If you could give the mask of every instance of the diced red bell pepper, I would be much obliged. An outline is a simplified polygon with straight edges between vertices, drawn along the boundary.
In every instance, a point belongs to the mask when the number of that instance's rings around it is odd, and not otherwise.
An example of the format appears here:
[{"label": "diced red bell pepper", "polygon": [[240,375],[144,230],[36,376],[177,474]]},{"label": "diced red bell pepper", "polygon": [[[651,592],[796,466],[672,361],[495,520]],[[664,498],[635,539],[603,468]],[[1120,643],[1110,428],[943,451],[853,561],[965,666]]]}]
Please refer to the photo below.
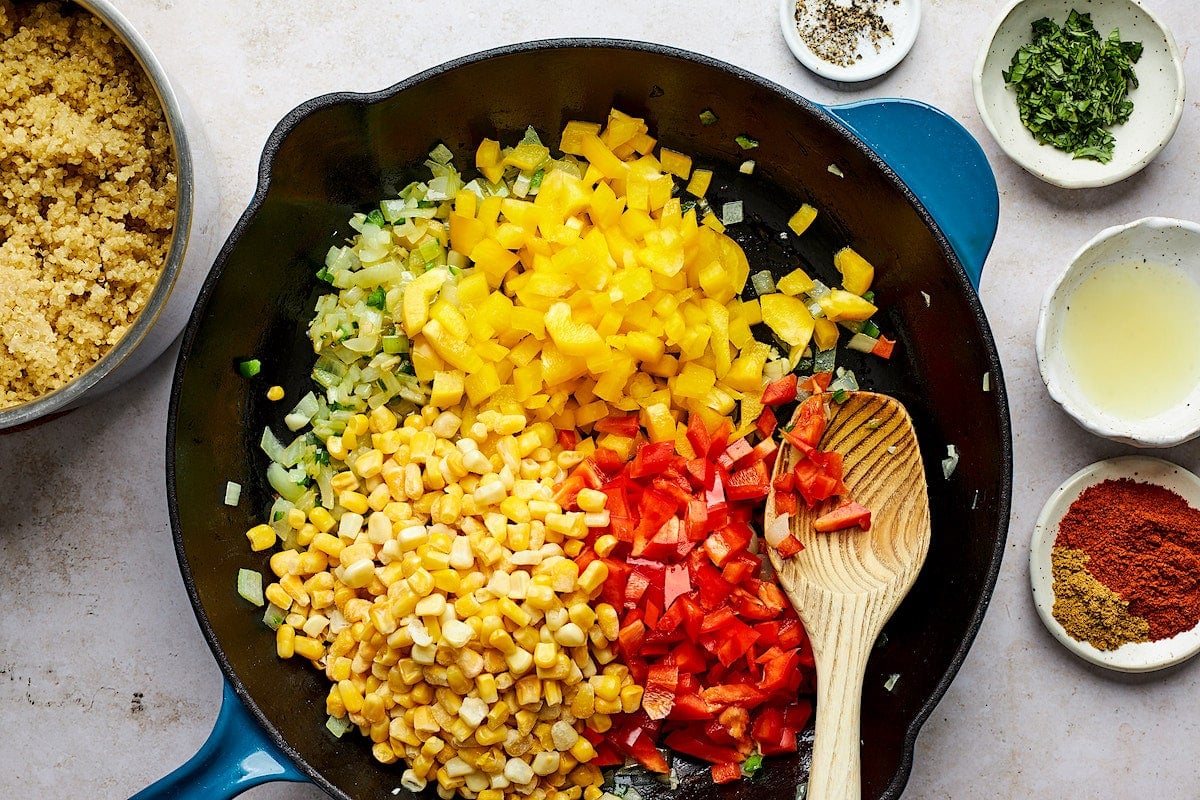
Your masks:
[{"label": "diced red bell pepper", "polygon": [[673,720],[688,721],[711,720],[714,716],[714,712],[697,692],[681,692],[675,696],[675,702],[668,719]]},{"label": "diced red bell pepper", "polygon": [[633,532],[632,555],[636,557],[642,554],[649,542],[668,520],[673,518],[678,507],[674,499],[650,488],[644,492],[638,506],[641,518]]},{"label": "diced red bell pepper", "polygon": [[702,633],[700,643],[704,648],[715,655],[719,663],[727,667],[735,662],[744,655],[757,640],[758,636],[756,631],[748,625],[735,617],[732,621],[709,633]]},{"label": "diced red bell pepper", "polygon": [[[774,498],[774,510],[777,515],[781,515],[785,514],[794,515],[798,512],[799,506],[799,496],[793,491],[776,491]],[[788,472],[789,475],[795,475],[791,472]]]},{"label": "diced red bell pepper", "polygon": [[618,632],[618,647],[622,654],[628,657],[637,657],[642,651],[645,638],[645,623],[640,619],[633,619],[622,626]]},{"label": "diced red bell pepper", "polygon": [[736,741],[743,740],[746,736],[750,721],[748,709],[734,705],[723,709],[718,716],[718,722],[728,731],[730,736]]},{"label": "diced red bell pepper", "polygon": [[731,625],[736,621],[736,617],[732,609],[726,606],[722,606],[704,618],[700,630],[701,633],[710,633],[715,631],[719,631]]},{"label": "diced red bell pepper", "polygon": [[733,501],[748,500],[765,497],[770,489],[770,476],[764,461],[757,461],[752,464],[730,474],[725,487],[726,497]]},{"label": "diced red bell pepper", "polygon": [[784,650],[798,648],[806,639],[804,628],[798,618],[794,616],[784,616],[779,622],[778,637],[778,646]]},{"label": "diced red bell pepper", "polygon": [[691,727],[672,731],[667,736],[664,743],[673,750],[709,763],[740,762],[740,755],[734,748],[715,744],[705,738],[703,734],[695,731]]},{"label": "diced red bell pepper", "polygon": [[673,707],[678,686],[679,668],[673,663],[659,662],[649,666],[643,694],[642,708],[650,719],[659,720],[666,718]]},{"label": "diced red bell pepper", "polygon": [[[781,558],[789,558],[795,555],[804,549],[803,545],[794,535],[789,533],[775,547]],[[778,504],[776,509],[778,513]]]},{"label": "diced red bell pepper", "polygon": [[[609,476],[614,476],[621,472],[625,465],[625,461],[620,454],[610,448],[602,447],[598,447],[584,463],[591,462],[601,471]],[[636,415],[633,418],[636,424]]]},{"label": "diced red bell pepper", "polygon": [[686,436],[694,451],[696,457],[705,458],[709,455],[711,444],[711,438],[710,433],[699,414],[690,414],[688,422]]},{"label": "diced red bell pepper", "polygon": [[758,581],[756,587],[756,594],[760,600],[777,614],[781,612],[788,607],[788,600],[778,585],[772,582],[764,581]]},{"label": "diced red bell pepper", "polygon": [[880,357],[886,360],[891,358],[896,342],[882,335],[880,335],[871,351],[872,354]]},{"label": "diced red bell pepper", "polygon": [[731,469],[733,465],[750,454],[753,450],[753,447],[745,437],[743,437],[729,444],[727,448],[717,457],[717,464],[727,470]]},{"label": "diced red bell pepper", "polygon": [[741,778],[741,770],[740,761],[726,761],[712,764],[710,768],[713,782],[716,784],[723,784],[735,782]]},{"label": "diced red bell pepper", "polygon": [[718,567],[724,567],[728,560],[737,554],[746,550],[753,536],[753,532],[748,526],[738,523],[731,523],[712,533],[704,541],[703,546],[713,563]]},{"label": "diced red bell pepper", "polygon": [[808,723],[812,716],[813,710],[812,701],[806,698],[802,698],[783,708],[785,726],[797,732],[803,729]]},{"label": "diced red bell pepper", "polygon": [[670,466],[675,457],[674,440],[664,440],[666,441],[641,443],[638,447],[628,473],[631,478],[638,479],[663,472]]},{"label": "diced red bell pepper", "polygon": [[[678,644],[671,652],[672,657],[682,673],[689,673],[693,675],[704,672],[706,665],[706,658],[704,653],[694,641],[687,639]],[[677,703],[680,697],[677,695]]]},{"label": "diced red bell pepper", "polygon": [[748,552],[739,552],[726,562],[722,569],[722,578],[728,582],[735,585],[741,583],[744,578],[757,572],[761,565],[761,560],[756,556]]},{"label": "diced red bell pepper", "polygon": [[630,573],[625,586],[623,606],[630,609],[637,608],[650,586],[649,577],[635,570]]},{"label": "diced red bell pepper", "polygon": [[795,373],[790,373],[766,385],[760,402],[766,406],[776,406],[794,401],[797,396],[798,379]]},{"label": "diced red bell pepper", "polygon": [[843,458],[840,453],[811,450],[797,462],[794,468],[796,488],[809,507],[813,507],[819,502],[833,496],[845,493],[846,487],[842,481],[843,471]]},{"label": "diced red bell pepper", "polygon": [[799,654],[793,650],[785,653],[781,652],[775,657],[766,661],[763,665],[763,677],[758,687],[768,693],[776,693],[793,694],[798,687],[801,674],[799,670]]},{"label": "diced red bell pepper", "polygon": [[687,564],[669,564],[665,569],[663,588],[663,607],[669,611],[677,598],[692,591],[690,575]]},{"label": "diced red bell pepper", "polygon": [[562,508],[570,510],[576,508],[576,498],[580,490],[586,487],[584,478],[580,475],[570,475],[554,489],[553,501]]},{"label": "diced red bell pepper", "polygon": [[732,422],[726,417],[711,434],[710,439],[710,447],[707,453],[711,456],[714,454],[723,452],[729,444],[729,440],[733,430]]},{"label": "diced red bell pepper", "polygon": [[871,521],[871,511],[855,501],[851,500],[820,516],[813,523],[813,528],[819,532],[832,532],[858,526],[865,531],[870,529]]},{"label": "diced red bell pepper", "polygon": [[760,704],[766,699],[767,695],[756,687],[749,684],[723,684],[709,687],[701,691],[702,698],[711,705],[727,706],[736,705],[745,708],[751,708]]},{"label": "diced red bell pepper", "polygon": [[762,439],[771,439],[778,425],[778,419],[774,411],[771,407],[764,407],[755,423],[756,429]]},{"label": "diced red bell pepper", "polygon": [[636,413],[622,416],[609,415],[597,421],[594,425],[595,430],[606,433],[629,438],[635,438],[641,429]]},{"label": "diced red bell pepper", "polygon": [[826,391],[832,380],[833,376],[832,372],[827,371],[815,373],[801,381],[798,388],[811,394],[819,394]]},{"label": "diced red bell pepper", "polygon": [[800,404],[797,412],[795,425],[789,430],[783,431],[784,437],[795,445],[803,452],[810,448],[816,448],[824,434],[828,421],[824,398],[820,395],[813,395]]}]

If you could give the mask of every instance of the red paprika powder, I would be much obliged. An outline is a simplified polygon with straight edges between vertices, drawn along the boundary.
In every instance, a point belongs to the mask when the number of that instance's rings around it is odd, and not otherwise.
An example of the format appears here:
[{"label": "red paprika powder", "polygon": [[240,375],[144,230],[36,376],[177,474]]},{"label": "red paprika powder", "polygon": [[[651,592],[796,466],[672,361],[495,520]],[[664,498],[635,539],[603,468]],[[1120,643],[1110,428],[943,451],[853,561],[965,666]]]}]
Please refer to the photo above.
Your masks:
[{"label": "red paprika powder", "polygon": [[1200,621],[1200,513],[1177,494],[1161,486],[1124,479],[1108,479],[1085,490],[1070,507],[1060,523],[1054,546],[1078,549],[1088,556],[1086,571],[1128,603],[1128,613],[1148,621],[1150,640],[1165,639],[1192,628]]}]

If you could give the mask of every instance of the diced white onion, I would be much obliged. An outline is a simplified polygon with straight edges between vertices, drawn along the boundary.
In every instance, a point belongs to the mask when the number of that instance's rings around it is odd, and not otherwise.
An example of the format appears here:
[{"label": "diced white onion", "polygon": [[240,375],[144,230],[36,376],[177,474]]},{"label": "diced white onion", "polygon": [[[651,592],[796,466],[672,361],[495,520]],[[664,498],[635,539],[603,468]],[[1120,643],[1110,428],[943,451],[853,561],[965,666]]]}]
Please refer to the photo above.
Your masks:
[{"label": "diced white onion", "polygon": [[786,538],[790,533],[790,514],[785,513],[777,517],[768,525],[764,531],[763,537],[770,547],[778,547]]},{"label": "diced white onion", "polygon": [[948,480],[955,470],[959,462],[959,454],[954,444],[947,444],[947,457],[942,460],[942,466],[944,478]]}]

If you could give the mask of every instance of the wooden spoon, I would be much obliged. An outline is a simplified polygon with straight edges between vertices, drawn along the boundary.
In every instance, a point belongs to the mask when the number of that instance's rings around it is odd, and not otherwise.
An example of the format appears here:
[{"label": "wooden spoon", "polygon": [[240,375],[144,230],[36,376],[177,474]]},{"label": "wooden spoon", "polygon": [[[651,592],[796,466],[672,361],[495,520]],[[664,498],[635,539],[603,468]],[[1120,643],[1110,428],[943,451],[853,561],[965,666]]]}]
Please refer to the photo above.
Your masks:
[{"label": "wooden spoon", "polygon": [[[912,585],[926,557],[931,536],[928,497],[923,465],[911,419],[900,402],[884,395],[854,391],[846,402],[832,405],[832,415],[819,449],[842,453],[849,496],[873,511],[870,531],[856,527],[832,533],[815,532],[812,520],[839,501],[808,510],[803,502],[789,524],[805,549],[785,560],[772,548],[767,548],[782,585],[807,629],[814,650],[817,678],[815,737],[807,800],[858,800],[861,796],[860,716],[862,687],[868,656],[882,629]],[[775,476],[793,468],[800,455],[796,448],[784,445],[774,467]],[[773,489],[766,503],[765,525],[769,527],[776,518]]]}]

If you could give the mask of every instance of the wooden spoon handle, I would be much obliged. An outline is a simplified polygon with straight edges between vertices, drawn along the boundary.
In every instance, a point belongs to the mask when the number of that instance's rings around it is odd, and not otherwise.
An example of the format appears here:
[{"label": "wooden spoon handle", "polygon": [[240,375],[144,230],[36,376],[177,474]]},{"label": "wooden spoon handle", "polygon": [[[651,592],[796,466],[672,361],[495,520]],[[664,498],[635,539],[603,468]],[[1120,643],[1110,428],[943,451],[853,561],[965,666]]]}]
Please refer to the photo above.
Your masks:
[{"label": "wooden spoon handle", "polygon": [[861,800],[861,739],[860,732],[862,687],[870,650],[878,634],[877,625],[871,624],[873,599],[867,595],[826,596],[822,601],[836,607],[821,616],[828,626],[812,636],[818,684],[814,747],[806,800]]}]

